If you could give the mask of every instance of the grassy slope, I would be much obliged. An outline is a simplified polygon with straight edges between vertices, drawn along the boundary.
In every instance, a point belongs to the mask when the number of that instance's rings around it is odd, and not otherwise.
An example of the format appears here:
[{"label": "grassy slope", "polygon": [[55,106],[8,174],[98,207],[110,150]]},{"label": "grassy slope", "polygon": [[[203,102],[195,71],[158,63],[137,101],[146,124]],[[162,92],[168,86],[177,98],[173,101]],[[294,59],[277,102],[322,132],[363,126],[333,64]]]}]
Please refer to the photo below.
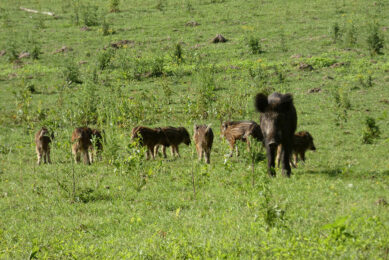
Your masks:
[{"label": "grassy slope", "polygon": [[[0,56],[0,139],[2,152],[0,156],[0,209],[3,214],[0,224],[0,253],[5,258],[24,258],[35,252],[40,258],[78,257],[188,257],[203,256],[212,257],[235,256],[295,257],[386,258],[388,250],[388,208],[374,204],[380,197],[388,199],[388,122],[385,112],[389,105],[378,101],[388,97],[387,80],[387,54],[371,58],[367,50],[366,40],[371,20],[380,21],[380,29],[388,25],[389,5],[380,0],[374,5],[369,1],[252,1],[226,1],[218,4],[207,1],[166,1],[163,12],[158,10],[154,1],[122,1],[120,12],[105,17],[117,34],[103,36],[99,25],[84,33],[72,21],[73,9],[69,1],[45,1],[5,1],[1,3],[0,49],[6,48],[14,41],[19,51],[31,49],[30,38],[40,43],[43,53],[38,61],[27,59],[19,69]],[[232,119],[259,119],[252,106],[252,96],[265,85],[250,78],[248,71],[251,66],[262,66],[270,71],[273,64],[281,65],[286,81],[280,84],[272,73],[269,85],[280,92],[293,92],[298,113],[300,130],[308,130],[313,134],[318,152],[308,154],[308,162],[295,170],[291,180],[280,177],[268,180],[265,175],[263,162],[258,165],[255,186],[251,186],[251,172],[242,156],[223,163],[228,146],[219,139],[219,121],[214,112],[209,119],[193,119],[188,102],[194,102],[201,82],[198,65],[215,64],[216,104],[231,103],[240,108],[231,115]],[[80,124],[75,111],[84,104],[71,101],[75,95],[86,96],[88,85],[65,87],[62,72],[68,59],[89,61],[80,67],[82,80],[89,81],[103,47],[119,39],[134,40],[134,46],[118,50],[109,68],[99,73],[96,95],[99,99],[99,113],[107,112],[114,116],[103,124],[111,144],[103,161],[89,167],[71,164],[69,137],[73,127]],[[127,150],[130,128],[140,123],[151,125],[184,125],[191,130],[194,122],[212,122],[216,138],[210,167],[195,163],[194,147],[181,147],[181,159],[142,163],[132,149]],[[139,81],[123,79],[121,67],[137,57],[144,59],[164,57],[166,66],[176,72],[163,78],[149,78]],[[56,134],[53,150],[53,165],[36,167],[32,135],[41,124],[52,124]],[[43,103],[48,109],[45,120],[14,121],[18,117],[13,92],[23,90],[27,84],[33,84],[40,93],[32,95],[29,113],[39,110]],[[337,87],[345,90],[352,104],[343,127],[336,126],[333,92]],[[330,31],[336,21],[345,30],[353,22],[356,28],[357,43],[348,50],[342,41],[334,45]],[[365,116],[380,118],[381,137],[372,145],[360,144]],[[350,64],[339,68],[317,67],[311,72],[297,70],[294,63],[312,61],[319,57]],[[45,17],[44,28],[39,28],[39,16],[19,11],[18,6],[54,11],[62,17],[56,20]],[[139,118],[124,117],[133,110],[120,113],[121,103],[139,102],[146,108]],[[182,42],[186,62],[181,67],[173,64],[170,57],[177,42]],[[259,37],[265,53],[253,56],[247,46],[249,36]],[[364,88],[359,85],[357,77],[368,73],[373,75],[373,88]],[[165,83],[173,90],[172,104],[167,106],[161,87]],[[230,40],[224,44],[213,45],[208,42],[218,32]],[[65,54],[51,54],[64,44],[75,50]],[[266,221],[266,212],[285,215],[273,217],[274,225]],[[194,199],[191,175],[192,167],[196,177],[196,195]],[[281,33],[285,35],[287,51],[281,51]],[[76,179],[75,196],[71,196],[73,171]],[[321,93],[306,94],[312,87],[321,87]],[[186,27],[185,23],[192,20],[199,22],[198,27]],[[94,1],[105,13],[106,1]],[[389,33],[381,30],[387,42]],[[10,26],[5,26],[5,19],[11,19]],[[343,217],[348,217],[344,224],[338,220]],[[322,227],[329,223],[336,223],[326,229]],[[303,58],[291,58],[295,54],[300,54]],[[139,172],[148,177],[142,181]],[[194,10],[187,11],[190,2]]]}]

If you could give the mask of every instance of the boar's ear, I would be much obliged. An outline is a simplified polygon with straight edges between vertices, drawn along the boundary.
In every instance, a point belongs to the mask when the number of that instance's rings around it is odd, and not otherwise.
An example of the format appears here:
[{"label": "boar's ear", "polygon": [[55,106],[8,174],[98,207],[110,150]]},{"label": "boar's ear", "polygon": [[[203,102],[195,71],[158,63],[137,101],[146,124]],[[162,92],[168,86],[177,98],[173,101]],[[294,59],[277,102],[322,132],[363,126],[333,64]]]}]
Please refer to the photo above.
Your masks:
[{"label": "boar's ear", "polygon": [[293,98],[292,94],[288,93],[284,95],[283,96],[281,99],[281,107],[280,107],[282,112],[286,112],[292,109],[293,105]]},{"label": "boar's ear", "polygon": [[268,105],[268,99],[266,95],[262,93],[260,93],[256,95],[255,100],[255,108],[260,112],[264,112],[266,108]]}]

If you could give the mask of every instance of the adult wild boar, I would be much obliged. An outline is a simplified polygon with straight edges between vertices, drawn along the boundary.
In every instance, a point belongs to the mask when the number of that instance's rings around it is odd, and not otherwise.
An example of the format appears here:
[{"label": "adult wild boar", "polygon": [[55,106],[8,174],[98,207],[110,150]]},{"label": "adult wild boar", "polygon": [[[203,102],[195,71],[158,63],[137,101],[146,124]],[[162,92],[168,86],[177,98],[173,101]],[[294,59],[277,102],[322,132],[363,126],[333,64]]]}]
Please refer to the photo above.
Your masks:
[{"label": "adult wild boar", "polygon": [[255,98],[255,108],[261,113],[260,118],[260,125],[263,136],[263,142],[267,152],[268,168],[269,175],[275,176],[275,169],[274,171],[276,153],[278,145],[282,145],[281,155],[282,167],[282,173],[290,178],[291,170],[289,163],[293,145],[293,138],[297,125],[297,117],[296,110],[293,103],[293,98],[291,94],[286,94],[274,93],[268,96],[262,93],[258,93]]}]

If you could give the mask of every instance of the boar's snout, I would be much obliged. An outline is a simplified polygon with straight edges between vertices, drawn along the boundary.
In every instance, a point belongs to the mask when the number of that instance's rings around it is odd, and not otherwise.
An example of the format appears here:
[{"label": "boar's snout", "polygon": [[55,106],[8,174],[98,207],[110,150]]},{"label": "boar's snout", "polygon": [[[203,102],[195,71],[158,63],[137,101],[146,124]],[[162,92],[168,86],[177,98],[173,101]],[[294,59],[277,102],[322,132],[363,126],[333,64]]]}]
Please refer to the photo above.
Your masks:
[{"label": "boar's snout", "polygon": [[314,144],[312,144],[311,149],[312,151],[316,151],[316,146],[315,148]]}]

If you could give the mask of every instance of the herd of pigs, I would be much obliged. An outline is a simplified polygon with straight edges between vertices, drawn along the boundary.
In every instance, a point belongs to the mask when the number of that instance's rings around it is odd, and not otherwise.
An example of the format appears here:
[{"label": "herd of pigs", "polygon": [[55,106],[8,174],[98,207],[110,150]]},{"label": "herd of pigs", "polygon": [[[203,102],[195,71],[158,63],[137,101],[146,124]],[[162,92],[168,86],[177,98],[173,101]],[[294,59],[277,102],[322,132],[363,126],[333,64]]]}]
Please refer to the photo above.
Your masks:
[{"label": "herd of pigs", "polygon": [[[250,150],[250,139],[261,141],[266,149],[268,168],[268,172],[271,176],[275,176],[275,168],[276,154],[278,158],[278,166],[282,165],[282,174],[290,178],[291,170],[291,165],[296,168],[298,157],[305,162],[305,151],[315,149],[312,136],[306,131],[295,133],[297,126],[297,115],[291,94],[274,93],[268,96],[262,93],[255,95],[254,106],[260,114],[260,125],[252,121],[233,121],[223,122],[221,126],[221,136],[227,140],[231,150],[229,155],[233,156],[234,146],[238,156],[238,149],[235,145],[237,140],[245,141]],[[161,145],[164,158],[166,158],[166,148],[171,147],[172,156],[179,156],[179,143],[190,145],[191,139],[188,131],[183,127],[163,127],[151,128],[143,126],[138,126],[132,129],[131,140],[137,141],[139,145],[147,147],[146,158],[150,160],[150,156],[154,159]],[[103,149],[103,137],[101,131],[87,127],[78,127],[73,131],[71,139],[72,143],[72,152],[76,163],[80,162],[81,155],[85,164],[91,164]],[[214,136],[210,125],[195,125],[193,138],[200,161],[205,157],[206,163],[210,163],[210,157]],[[44,163],[50,163],[50,144],[53,136],[46,127],[42,127],[35,135],[36,150],[38,158],[38,164]]]}]

